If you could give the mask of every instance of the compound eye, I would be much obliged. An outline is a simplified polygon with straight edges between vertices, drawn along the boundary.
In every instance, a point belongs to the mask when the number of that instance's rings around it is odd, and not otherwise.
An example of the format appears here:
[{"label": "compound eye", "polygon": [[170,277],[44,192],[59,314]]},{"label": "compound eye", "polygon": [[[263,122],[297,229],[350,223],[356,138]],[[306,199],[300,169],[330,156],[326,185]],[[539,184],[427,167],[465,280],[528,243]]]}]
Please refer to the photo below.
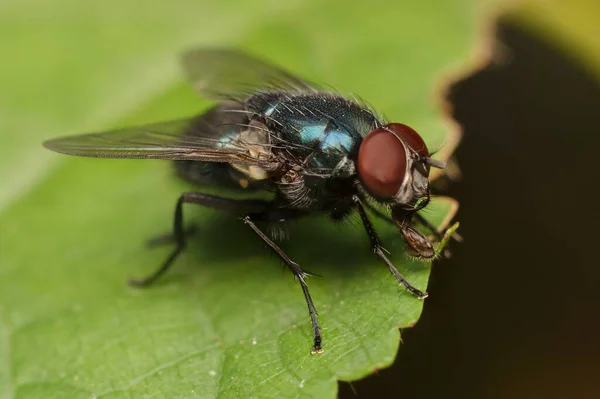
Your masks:
[{"label": "compound eye", "polygon": [[391,130],[398,135],[403,142],[407,145],[421,157],[429,157],[429,152],[427,147],[425,143],[419,134],[413,129],[406,125],[399,123],[391,123],[384,126],[384,128]]},{"label": "compound eye", "polygon": [[384,199],[390,199],[394,197],[400,189],[406,173],[407,163],[407,159],[405,147],[395,131],[391,131],[387,126],[373,130],[368,134],[360,145],[358,157],[358,173],[361,180],[367,190],[374,196]]}]

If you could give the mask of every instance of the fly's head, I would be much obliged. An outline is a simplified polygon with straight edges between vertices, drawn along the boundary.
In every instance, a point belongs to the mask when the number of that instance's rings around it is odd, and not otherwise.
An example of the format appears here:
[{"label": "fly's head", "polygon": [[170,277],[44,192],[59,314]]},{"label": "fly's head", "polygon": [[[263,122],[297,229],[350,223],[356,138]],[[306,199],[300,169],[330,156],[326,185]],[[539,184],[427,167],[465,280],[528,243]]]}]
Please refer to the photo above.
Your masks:
[{"label": "fly's head", "polygon": [[397,123],[390,123],[372,131],[363,139],[358,152],[357,166],[358,176],[362,186],[367,193],[376,200],[391,207],[392,211],[392,218],[401,231],[408,245],[408,251],[411,255],[425,259],[432,259],[435,255],[434,248],[426,237],[409,224],[413,214],[426,206],[430,202],[429,173],[431,167],[444,168],[446,163],[430,158],[429,150],[421,137],[415,130],[403,124]]}]

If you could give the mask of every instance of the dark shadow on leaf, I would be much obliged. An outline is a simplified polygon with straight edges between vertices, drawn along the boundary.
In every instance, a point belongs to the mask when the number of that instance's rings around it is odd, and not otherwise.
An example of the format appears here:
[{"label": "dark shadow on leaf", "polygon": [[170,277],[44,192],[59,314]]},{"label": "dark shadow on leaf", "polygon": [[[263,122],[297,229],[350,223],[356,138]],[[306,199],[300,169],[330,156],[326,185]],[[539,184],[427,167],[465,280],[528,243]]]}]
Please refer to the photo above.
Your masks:
[{"label": "dark shadow on leaf", "polygon": [[[371,267],[387,267],[370,250],[368,239],[359,220],[352,218],[348,222],[336,223],[323,216],[315,216],[287,223],[284,227],[286,238],[276,241],[291,258],[307,270],[326,278],[360,278],[361,270]],[[203,211],[203,217],[191,217],[190,221],[195,227],[195,233],[190,239],[184,262],[182,258],[172,267],[185,268],[185,273],[201,273],[202,268],[214,265],[218,267],[230,260],[233,267],[243,268],[243,262],[234,262],[253,257],[265,259],[265,270],[256,272],[260,274],[270,273],[269,266],[284,265],[270,250],[241,220],[229,215]],[[409,269],[429,266],[408,260],[404,256],[404,245],[400,232],[377,221],[376,225],[387,248],[394,253],[393,260]],[[267,225],[260,225],[265,232],[270,231]]]}]

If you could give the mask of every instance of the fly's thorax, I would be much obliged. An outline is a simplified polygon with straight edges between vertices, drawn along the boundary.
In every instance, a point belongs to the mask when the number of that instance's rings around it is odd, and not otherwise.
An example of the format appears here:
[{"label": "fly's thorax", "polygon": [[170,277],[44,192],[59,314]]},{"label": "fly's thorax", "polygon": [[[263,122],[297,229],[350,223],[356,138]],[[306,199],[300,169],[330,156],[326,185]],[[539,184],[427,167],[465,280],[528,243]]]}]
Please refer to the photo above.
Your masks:
[{"label": "fly's thorax", "polygon": [[349,159],[355,159],[363,136],[381,124],[375,115],[365,106],[334,93],[296,93],[272,91],[258,93],[248,98],[245,104],[248,112],[252,113],[252,117],[262,121],[273,134],[274,143],[287,161],[301,165],[306,176],[314,176],[349,175]]},{"label": "fly's thorax", "polygon": [[356,164],[354,160],[349,156],[345,154],[339,161],[332,171],[332,177],[337,178],[344,178],[357,177]]},{"label": "fly's thorax", "polygon": [[278,133],[285,142],[302,146],[306,149],[319,147],[323,152],[330,149],[344,152],[348,152],[362,137],[381,123],[373,113],[366,107],[356,102],[334,93],[296,93],[272,91],[258,93],[249,97],[246,103],[247,111],[253,114],[253,118],[263,121],[269,129]]},{"label": "fly's thorax", "polygon": [[356,175],[354,167],[354,162],[346,157],[338,163],[338,167],[327,173],[317,172],[309,168],[297,167],[291,168],[281,175],[278,181],[278,190],[286,200],[289,206],[293,208],[307,210],[325,211],[329,212],[332,205],[340,201],[341,198],[350,197],[356,192]]},{"label": "fly's thorax", "polygon": [[277,183],[279,192],[287,203],[287,206],[291,208],[307,210],[312,208],[316,204],[316,199],[311,190],[307,185],[306,179],[301,168],[296,166],[295,168],[291,168],[281,175]]},{"label": "fly's thorax", "polygon": [[357,102],[332,93],[297,93],[273,91],[258,93],[248,98],[245,105],[252,118],[263,122],[272,133],[273,149],[276,158],[281,158],[286,166],[280,173],[277,180],[279,189],[291,207],[315,209],[327,207],[329,203],[356,190],[355,177],[357,172],[356,161],[360,144],[365,135],[383,123],[368,108]]}]

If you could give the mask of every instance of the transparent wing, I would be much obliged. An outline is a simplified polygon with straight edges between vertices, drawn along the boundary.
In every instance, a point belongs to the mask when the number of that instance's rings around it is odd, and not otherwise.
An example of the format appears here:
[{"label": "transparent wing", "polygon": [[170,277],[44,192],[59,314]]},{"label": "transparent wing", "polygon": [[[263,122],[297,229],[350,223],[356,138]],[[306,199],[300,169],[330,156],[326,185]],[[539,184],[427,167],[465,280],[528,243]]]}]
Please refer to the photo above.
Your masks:
[{"label": "transparent wing", "polygon": [[64,154],[90,157],[159,159],[222,162],[265,166],[268,162],[251,156],[245,143],[234,140],[223,140],[217,126],[205,123],[200,119],[186,119],[152,124],[103,132],[63,137],[47,141],[43,144],[48,149]]},{"label": "transparent wing", "polygon": [[263,90],[272,88],[295,92],[313,92],[317,91],[312,85],[293,75],[271,64],[237,50],[222,48],[200,48],[191,50],[183,54],[182,63],[185,70],[194,87],[201,95],[214,100],[233,100],[243,102],[249,95],[258,90]]}]

